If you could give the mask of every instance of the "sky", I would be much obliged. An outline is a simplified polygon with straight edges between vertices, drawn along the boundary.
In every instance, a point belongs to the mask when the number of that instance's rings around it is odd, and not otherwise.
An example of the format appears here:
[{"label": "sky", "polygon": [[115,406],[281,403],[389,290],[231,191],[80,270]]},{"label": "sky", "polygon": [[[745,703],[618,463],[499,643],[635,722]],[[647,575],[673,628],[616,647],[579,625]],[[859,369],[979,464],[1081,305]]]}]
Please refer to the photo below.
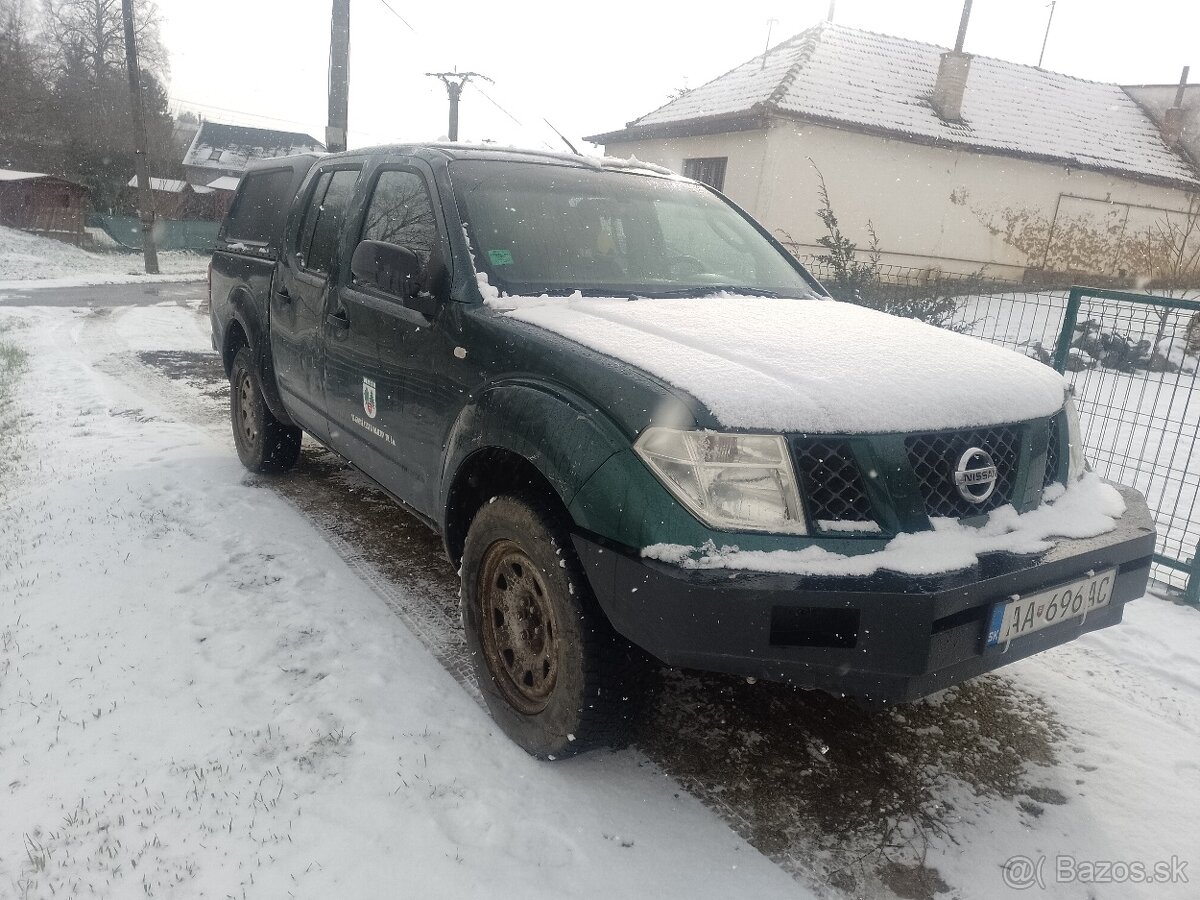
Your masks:
[{"label": "sky", "polygon": [[[445,86],[424,73],[453,70],[481,72],[494,80],[464,90],[459,138],[558,150],[565,148],[545,119],[587,153],[581,136],[613,130],[663,104],[678,87],[697,87],[762,52],[769,34],[772,45],[826,18],[830,0],[738,0],[734,3],[644,2],[640,6],[607,3],[491,2],[414,3],[409,0],[351,0],[350,146],[443,139],[448,129]],[[331,0],[156,0],[164,20],[162,35],[171,57],[170,95],[176,111],[189,110],[211,120],[299,131],[324,139]],[[1119,83],[1176,83],[1183,65],[1195,63],[1194,81],[1200,81],[1195,35],[1200,32],[1200,4],[1178,0],[1059,0],[1055,8],[1043,67],[1079,77]],[[974,0],[966,51],[1036,65],[1050,11],[1048,0]],[[834,22],[947,46],[955,42],[962,0],[836,0]]]}]

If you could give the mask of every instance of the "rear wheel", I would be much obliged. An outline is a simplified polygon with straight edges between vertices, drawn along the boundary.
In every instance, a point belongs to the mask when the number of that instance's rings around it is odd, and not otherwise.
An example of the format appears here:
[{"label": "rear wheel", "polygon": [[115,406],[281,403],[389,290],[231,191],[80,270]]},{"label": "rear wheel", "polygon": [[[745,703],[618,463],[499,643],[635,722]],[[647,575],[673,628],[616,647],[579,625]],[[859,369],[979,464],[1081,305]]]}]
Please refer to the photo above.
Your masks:
[{"label": "rear wheel", "polygon": [[560,758],[602,746],[620,746],[636,710],[635,678],[645,665],[643,654],[614,632],[592,596],[566,532],[550,513],[524,498],[504,496],[485,504],[472,522],[466,538],[461,572],[464,629],[479,684],[493,717],[509,737],[528,752],[540,758]]},{"label": "rear wheel", "polygon": [[230,371],[231,395],[230,402],[231,422],[237,451],[240,459],[247,468],[256,472],[280,472],[291,468],[298,459],[302,440],[302,429],[282,424],[268,408],[263,396],[251,349],[243,346],[237,353]]}]

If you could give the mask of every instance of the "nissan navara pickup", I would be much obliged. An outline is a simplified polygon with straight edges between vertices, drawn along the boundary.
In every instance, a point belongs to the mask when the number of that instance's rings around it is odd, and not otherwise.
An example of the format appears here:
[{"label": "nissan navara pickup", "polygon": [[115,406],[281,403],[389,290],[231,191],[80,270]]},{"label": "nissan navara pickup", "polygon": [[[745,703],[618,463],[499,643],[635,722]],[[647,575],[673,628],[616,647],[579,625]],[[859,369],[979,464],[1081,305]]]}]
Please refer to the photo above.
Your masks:
[{"label": "nissan navara pickup", "polygon": [[1077,416],[1062,376],[1034,360],[959,334],[836,301],[767,230],[716,190],[657,167],[623,161],[458,145],[416,145],[259,161],[243,177],[219,236],[210,271],[212,336],[232,385],[231,419],[238,456],[254,472],[283,471],[298,460],[303,432],[340,454],[441,536],[450,564],[460,572],[463,626],[480,685],[495,720],[513,740],[535,756],[551,759],[619,741],[649,662],[779,681],[882,704],[910,701],[1117,622],[1147,583],[1155,532],[1142,497],[1087,474]]}]

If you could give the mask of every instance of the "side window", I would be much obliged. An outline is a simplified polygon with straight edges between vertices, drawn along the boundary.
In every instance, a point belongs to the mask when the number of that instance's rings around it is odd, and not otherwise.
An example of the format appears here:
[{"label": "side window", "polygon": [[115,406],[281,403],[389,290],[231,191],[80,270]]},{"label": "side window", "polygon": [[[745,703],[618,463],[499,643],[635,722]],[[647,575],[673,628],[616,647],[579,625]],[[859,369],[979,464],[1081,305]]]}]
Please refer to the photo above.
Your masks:
[{"label": "side window", "polygon": [[362,239],[385,242],[402,246],[415,252],[425,267],[437,241],[436,221],[431,199],[424,181],[418,174],[408,171],[392,170],[381,173],[377,181],[364,222]]},{"label": "side window", "polygon": [[287,192],[293,174],[289,168],[251,173],[243,179],[229,213],[225,233],[226,240],[269,244],[280,230],[290,199]]},{"label": "side window", "polygon": [[324,275],[330,273],[337,250],[338,241],[345,212],[359,174],[359,169],[343,169],[321,174],[311,197],[301,229],[300,243],[298,249],[302,265],[306,270]]}]

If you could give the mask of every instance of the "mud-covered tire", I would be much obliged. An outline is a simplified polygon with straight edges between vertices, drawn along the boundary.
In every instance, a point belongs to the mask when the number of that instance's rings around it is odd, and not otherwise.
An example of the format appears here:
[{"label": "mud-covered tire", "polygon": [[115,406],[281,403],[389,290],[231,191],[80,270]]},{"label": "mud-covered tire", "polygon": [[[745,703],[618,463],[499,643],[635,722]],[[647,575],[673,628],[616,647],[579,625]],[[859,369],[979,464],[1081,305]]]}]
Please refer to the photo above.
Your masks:
[{"label": "mud-covered tire", "polygon": [[461,569],[464,630],[479,685],[494,720],[511,739],[529,753],[542,759],[558,759],[599,747],[624,745],[629,726],[641,706],[638,679],[648,669],[644,654],[614,632],[595,601],[563,525],[546,505],[523,497],[500,496],[483,505],[468,529]]},{"label": "mud-covered tire", "polygon": [[281,472],[291,468],[299,457],[302,439],[302,429],[280,423],[266,405],[251,349],[244,346],[237,352],[230,371],[230,407],[231,423],[238,456],[245,467],[255,472]]}]

